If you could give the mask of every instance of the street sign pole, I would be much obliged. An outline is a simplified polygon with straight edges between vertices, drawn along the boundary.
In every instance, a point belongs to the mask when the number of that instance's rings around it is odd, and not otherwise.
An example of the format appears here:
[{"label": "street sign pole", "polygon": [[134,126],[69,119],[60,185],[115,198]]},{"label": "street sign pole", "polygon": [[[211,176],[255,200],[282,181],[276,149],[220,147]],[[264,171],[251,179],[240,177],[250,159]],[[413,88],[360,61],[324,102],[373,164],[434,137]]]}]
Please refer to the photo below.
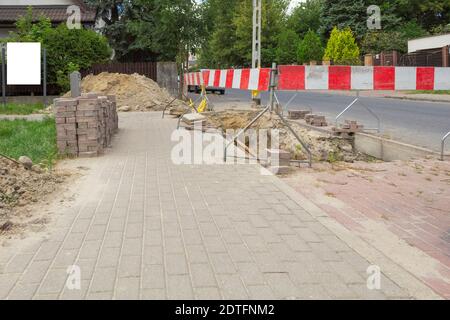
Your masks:
[{"label": "street sign pole", "polygon": [[2,75],[2,101],[4,106],[6,106],[6,50],[4,46],[2,46],[1,49],[1,53],[2,71],[1,69]]},{"label": "street sign pole", "polygon": [[44,105],[47,106],[47,61],[46,52],[46,48],[43,48],[43,91],[44,101]]}]

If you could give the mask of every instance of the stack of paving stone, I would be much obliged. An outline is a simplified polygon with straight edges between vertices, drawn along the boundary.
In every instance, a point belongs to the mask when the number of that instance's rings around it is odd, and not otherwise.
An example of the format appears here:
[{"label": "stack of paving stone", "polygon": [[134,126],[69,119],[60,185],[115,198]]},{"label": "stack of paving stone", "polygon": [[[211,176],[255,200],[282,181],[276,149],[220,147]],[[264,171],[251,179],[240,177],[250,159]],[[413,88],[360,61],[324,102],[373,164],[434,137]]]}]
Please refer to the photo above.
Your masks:
[{"label": "stack of paving stone", "polygon": [[339,134],[343,134],[344,133],[348,134],[352,134],[363,131],[364,127],[363,125],[359,125],[357,121],[351,120],[345,120],[345,124],[343,124],[339,127],[333,127],[333,131]]},{"label": "stack of paving stone", "polygon": [[188,113],[190,114],[186,114],[182,117],[183,127],[189,130],[193,130],[197,128],[200,128],[201,130],[205,130],[207,126],[205,126],[207,121],[206,117],[200,114],[196,113]]},{"label": "stack of paving stone", "polygon": [[289,171],[291,156],[289,152],[283,150],[277,149],[267,149],[267,166],[268,170],[275,174],[287,174]]},{"label": "stack of paving stone", "polygon": [[312,112],[308,110],[289,110],[288,113],[288,118],[292,120],[306,119],[304,117]]},{"label": "stack of paving stone", "polygon": [[54,104],[55,110],[55,116],[57,136],[57,146],[60,154],[68,155],[73,156],[78,154],[77,132],[76,119],[76,110],[78,101],[75,99],[56,99]]},{"label": "stack of paving stone", "polygon": [[[100,96],[94,93],[88,93],[74,99],[69,99],[63,98],[55,100],[58,149],[60,154],[64,154],[82,157],[94,157],[102,154],[105,148],[110,146],[113,134],[117,132],[118,128],[118,117],[116,109],[115,96]],[[68,120],[72,126],[67,126]]]},{"label": "stack of paving stone", "polygon": [[310,125],[318,127],[327,126],[328,124],[326,120],[325,116],[318,115],[312,114],[307,114],[305,117],[305,121]]}]

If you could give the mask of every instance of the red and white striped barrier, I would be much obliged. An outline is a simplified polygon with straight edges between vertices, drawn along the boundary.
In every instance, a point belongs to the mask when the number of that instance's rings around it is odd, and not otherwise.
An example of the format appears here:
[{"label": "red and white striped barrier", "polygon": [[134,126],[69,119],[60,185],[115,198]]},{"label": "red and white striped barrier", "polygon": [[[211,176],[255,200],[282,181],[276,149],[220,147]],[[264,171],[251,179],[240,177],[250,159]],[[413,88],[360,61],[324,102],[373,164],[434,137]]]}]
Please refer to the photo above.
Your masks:
[{"label": "red and white striped barrier", "polygon": [[351,66],[279,66],[278,83],[278,90],[450,90],[450,68],[426,67],[373,67]]},{"label": "red and white striped barrier", "polygon": [[[430,67],[373,67],[351,66],[278,66],[278,90],[398,90],[450,90],[450,68]],[[185,75],[185,84],[198,86],[203,85],[220,88],[265,91],[269,90],[270,74],[270,68],[261,69],[239,69],[217,70],[205,70],[201,72],[189,73]]]},{"label": "red and white striped barrier", "polygon": [[270,68],[264,68],[260,69],[239,69],[217,70],[202,70],[202,72],[189,73],[185,75],[185,83],[188,85],[205,85],[208,87],[212,87],[230,89],[255,90],[266,91],[269,89],[270,75]]}]

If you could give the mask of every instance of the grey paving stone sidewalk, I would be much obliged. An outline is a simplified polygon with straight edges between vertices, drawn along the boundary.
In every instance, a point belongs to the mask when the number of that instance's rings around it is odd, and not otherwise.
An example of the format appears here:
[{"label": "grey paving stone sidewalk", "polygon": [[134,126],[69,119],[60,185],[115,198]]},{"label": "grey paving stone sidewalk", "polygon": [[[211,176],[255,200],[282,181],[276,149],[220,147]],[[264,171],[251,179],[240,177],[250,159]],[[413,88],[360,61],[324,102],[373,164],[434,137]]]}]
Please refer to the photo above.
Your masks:
[{"label": "grey paving stone sidewalk", "polygon": [[[169,157],[173,146],[169,137],[177,125],[174,119],[161,120],[159,113],[121,114],[121,130],[110,153],[94,161],[83,188],[92,196],[81,197],[69,208],[61,209],[47,239],[33,241],[18,251],[12,247],[0,248],[0,299],[261,299],[408,298],[407,293],[383,275],[381,291],[369,291],[366,285],[368,262],[356,253],[277,187],[277,177],[261,175],[257,165],[174,165]],[[67,267],[75,264],[81,269],[81,290],[69,290],[66,285]]]}]

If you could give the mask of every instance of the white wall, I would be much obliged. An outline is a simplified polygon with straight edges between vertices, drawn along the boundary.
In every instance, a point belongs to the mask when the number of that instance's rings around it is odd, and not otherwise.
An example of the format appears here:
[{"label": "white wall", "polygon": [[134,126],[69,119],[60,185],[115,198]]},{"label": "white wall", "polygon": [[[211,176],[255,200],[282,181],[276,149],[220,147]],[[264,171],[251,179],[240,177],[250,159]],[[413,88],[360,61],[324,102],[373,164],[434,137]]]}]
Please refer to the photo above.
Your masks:
[{"label": "white wall", "polygon": [[444,35],[416,39],[408,41],[408,52],[414,52],[420,50],[428,49],[441,48],[445,46],[450,45],[450,34],[446,34]]},{"label": "white wall", "polygon": [[27,6],[28,5],[68,5],[73,4],[73,0],[0,0],[0,5],[6,5],[10,6],[19,5]]}]

